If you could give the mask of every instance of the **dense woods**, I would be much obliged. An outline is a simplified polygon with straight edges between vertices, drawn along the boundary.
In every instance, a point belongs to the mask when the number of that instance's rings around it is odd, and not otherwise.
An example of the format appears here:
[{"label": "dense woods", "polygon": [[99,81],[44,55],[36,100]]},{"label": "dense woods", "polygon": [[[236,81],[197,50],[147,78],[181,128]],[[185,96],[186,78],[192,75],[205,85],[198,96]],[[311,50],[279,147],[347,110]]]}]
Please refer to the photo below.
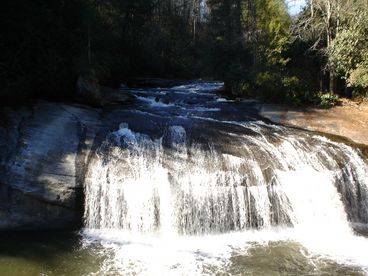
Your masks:
[{"label": "dense woods", "polygon": [[132,77],[201,78],[224,80],[228,94],[244,97],[254,97],[293,104],[316,103],[335,98],[334,94],[347,95],[366,95],[368,84],[368,25],[367,16],[368,4],[366,0],[309,0],[301,14],[290,17],[287,1],[281,0],[165,0],[53,0],[49,1],[27,0],[8,0],[2,3],[0,33],[0,74],[2,99],[23,99],[31,97],[39,97],[55,99],[68,99],[72,97],[78,77],[83,76],[97,80],[104,85],[115,86]]}]

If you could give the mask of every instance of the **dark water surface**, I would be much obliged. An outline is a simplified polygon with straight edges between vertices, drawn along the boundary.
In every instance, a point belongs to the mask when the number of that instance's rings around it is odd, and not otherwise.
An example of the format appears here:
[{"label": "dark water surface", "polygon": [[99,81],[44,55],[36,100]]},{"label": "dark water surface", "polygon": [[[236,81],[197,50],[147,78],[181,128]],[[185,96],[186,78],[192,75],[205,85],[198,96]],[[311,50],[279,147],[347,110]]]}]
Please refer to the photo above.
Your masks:
[{"label": "dark water surface", "polygon": [[26,275],[89,275],[100,270],[103,260],[107,257],[97,253],[97,247],[87,247],[82,244],[81,236],[75,233],[69,232],[43,232],[41,233],[29,233],[1,234],[0,239],[0,275],[13,275],[17,276]]}]

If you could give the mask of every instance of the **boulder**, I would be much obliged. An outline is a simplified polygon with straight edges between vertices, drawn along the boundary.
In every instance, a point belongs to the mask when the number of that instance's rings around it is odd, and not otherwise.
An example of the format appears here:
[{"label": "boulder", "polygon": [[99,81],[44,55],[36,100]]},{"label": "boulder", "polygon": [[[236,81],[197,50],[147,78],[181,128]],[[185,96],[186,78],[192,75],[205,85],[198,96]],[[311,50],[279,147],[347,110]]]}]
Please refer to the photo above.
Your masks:
[{"label": "boulder", "polygon": [[75,100],[80,103],[89,105],[94,106],[101,106],[102,97],[101,92],[101,91],[98,79],[93,75],[95,74],[88,74],[86,75],[80,75],[77,81],[76,94]]},{"label": "boulder", "polygon": [[64,229],[77,227],[81,222],[83,210],[83,184],[84,174],[99,125],[99,111],[92,108],[43,102],[39,102],[26,108],[10,109],[6,110],[7,118],[9,127],[0,126],[0,230],[40,230],[60,228]]},{"label": "boulder", "polygon": [[121,105],[130,104],[134,102],[135,97],[126,90],[125,90],[121,86],[120,90],[111,88],[109,87],[101,86],[101,91],[102,99],[101,103],[103,106],[110,105]]}]

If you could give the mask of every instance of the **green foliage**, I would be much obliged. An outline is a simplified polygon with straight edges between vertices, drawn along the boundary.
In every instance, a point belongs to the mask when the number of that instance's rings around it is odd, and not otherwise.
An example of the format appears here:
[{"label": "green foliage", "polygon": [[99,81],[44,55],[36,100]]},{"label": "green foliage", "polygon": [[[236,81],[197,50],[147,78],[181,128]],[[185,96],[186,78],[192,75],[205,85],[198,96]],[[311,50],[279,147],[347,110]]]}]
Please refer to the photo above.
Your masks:
[{"label": "green foliage", "polygon": [[351,71],[350,74],[348,81],[348,85],[354,87],[355,89],[354,91],[356,96],[360,95],[364,95],[367,99],[368,97],[368,66],[363,66],[365,65],[361,64],[357,66],[357,68]]},{"label": "green foliage", "polygon": [[308,93],[308,90],[302,80],[301,80],[296,76],[284,74],[273,72],[266,71],[258,74],[256,80],[256,90],[258,95],[260,95],[263,100],[267,101],[287,103],[292,105],[297,106],[308,104],[313,104],[316,98],[310,93]]},{"label": "green foliage", "polygon": [[[305,66],[303,53],[305,46],[290,43],[290,27],[291,21],[284,0],[207,0],[209,13],[200,17],[196,7],[201,1],[177,0],[114,0],[96,1],[92,0],[50,1],[15,0],[4,2],[0,14],[5,23],[0,25],[0,79],[2,86],[0,97],[15,95],[24,98],[31,96],[61,99],[69,99],[72,95],[79,75],[89,76],[92,72],[101,84],[114,85],[128,78],[138,76],[181,78],[213,78],[225,81],[229,93],[300,105],[310,98],[304,76],[308,75],[300,69],[305,67],[314,82],[313,75],[320,67],[320,63]],[[351,74],[361,81],[361,70],[355,67]],[[352,78],[354,85],[363,86]]]},{"label": "green foliage", "polygon": [[281,75],[278,73],[266,71],[265,72],[261,72],[257,75],[256,82],[256,87],[260,94],[262,99],[272,101],[282,101],[284,98],[284,94]]},{"label": "green foliage", "polygon": [[301,41],[309,45],[309,53],[313,52],[320,60],[320,64],[319,68],[314,68],[310,66],[311,59],[306,62],[307,67],[306,72],[320,72],[317,82],[321,90],[328,90],[335,93],[346,93],[345,84],[346,82],[352,86],[353,82],[349,80],[350,75],[360,66],[359,72],[355,72],[356,75],[360,74],[365,63],[363,61],[368,50],[368,43],[366,38],[368,35],[368,2],[364,0],[306,0],[307,5],[303,12],[296,17],[292,25],[293,35],[296,40]]},{"label": "green foliage", "polygon": [[284,66],[288,63],[289,59],[284,57],[284,52],[287,48],[290,36],[289,28],[290,28],[291,21],[285,2],[280,0],[268,0],[264,1],[257,1],[257,17],[258,19],[257,24],[259,31],[259,37],[258,39],[260,43],[259,47],[261,59],[266,66]]},{"label": "green foliage", "polygon": [[196,22],[196,36],[193,35],[192,17],[188,17],[190,6],[184,11],[178,9],[178,3],[174,1],[137,0],[133,1],[113,0],[100,1],[84,0],[61,1],[57,0],[45,1],[16,0],[4,2],[0,13],[3,22],[0,26],[0,79],[2,86],[0,98],[26,98],[31,96],[64,99],[70,98],[73,94],[78,75],[94,71],[102,83],[116,84],[132,76],[145,76],[194,77],[205,71],[199,57],[203,56],[205,33],[200,22]]},{"label": "green foliage", "polygon": [[348,82],[350,86],[359,87],[365,89],[363,88],[368,88],[368,68],[362,65],[358,65],[357,68],[352,71],[351,72]]},{"label": "green foliage", "polygon": [[350,20],[347,24],[347,29],[342,30],[336,37],[333,45],[329,49],[329,55],[330,61],[336,69],[336,71],[347,77],[350,75],[351,70],[353,70],[360,64],[364,63],[368,58],[367,52],[368,50],[368,42],[367,38],[368,34],[368,11],[359,11]]},{"label": "green foliage", "polygon": [[255,97],[254,96],[254,92],[253,88],[250,83],[243,81],[239,83],[239,87],[238,89],[240,96],[247,98]]},{"label": "green foliage", "polygon": [[320,92],[316,95],[318,95],[319,105],[324,108],[328,108],[332,107],[336,105],[340,102],[339,98],[336,94],[330,93],[326,93]]},{"label": "green foliage", "polygon": [[339,73],[347,79],[347,84],[355,89],[355,94],[363,93],[367,91],[368,87],[368,39],[367,41],[368,33],[368,12],[364,10],[355,12],[353,17],[345,23],[347,28],[338,34],[333,45],[329,49],[329,59]]},{"label": "green foliage", "polygon": [[304,88],[301,81],[298,77],[294,76],[284,76],[282,80],[283,87],[285,92],[285,100],[286,102],[295,106],[299,106],[306,102],[305,94],[304,94],[306,90]]}]

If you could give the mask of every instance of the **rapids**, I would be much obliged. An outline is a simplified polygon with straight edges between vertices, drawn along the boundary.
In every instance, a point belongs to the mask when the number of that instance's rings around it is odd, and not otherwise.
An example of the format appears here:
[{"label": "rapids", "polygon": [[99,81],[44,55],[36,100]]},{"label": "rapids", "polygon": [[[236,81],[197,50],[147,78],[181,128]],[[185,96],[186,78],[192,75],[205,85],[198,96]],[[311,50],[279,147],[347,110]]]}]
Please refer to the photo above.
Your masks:
[{"label": "rapids", "polygon": [[[109,254],[99,273],[160,275],[247,274],[345,274],[347,267],[358,275],[368,273],[367,238],[359,233],[366,231],[368,222],[368,163],[358,150],[313,133],[264,122],[259,116],[254,102],[225,100],[217,94],[223,83],[197,81],[170,88],[130,89],[122,88],[122,93],[130,93],[136,98],[134,105],[107,115],[116,122],[106,134],[104,141],[98,148],[90,163],[85,182],[85,227],[82,233],[85,246],[98,245],[101,251]],[[261,260],[271,260],[269,253],[279,251],[280,256],[291,260],[288,266],[272,262],[272,268]]]}]

